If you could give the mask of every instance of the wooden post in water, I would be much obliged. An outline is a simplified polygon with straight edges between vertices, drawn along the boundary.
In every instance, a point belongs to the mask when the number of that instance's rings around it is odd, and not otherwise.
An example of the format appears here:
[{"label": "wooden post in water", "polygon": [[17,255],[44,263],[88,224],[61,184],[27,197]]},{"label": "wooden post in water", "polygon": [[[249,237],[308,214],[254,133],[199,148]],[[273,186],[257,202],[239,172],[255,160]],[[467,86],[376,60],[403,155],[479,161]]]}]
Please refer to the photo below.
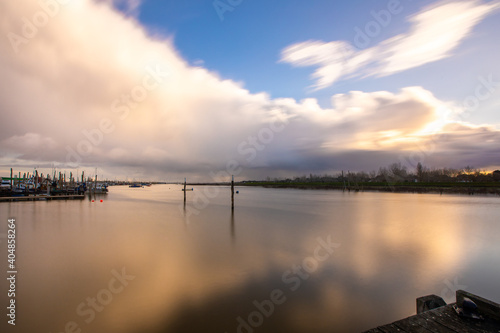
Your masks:
[{"label": "wooden post in water", "polygon": [[234,211],[234,175],[232,176],[231,187],[231,210]]},{"label": "wooden post in water", "polygon": [[13,188],[13,170],[11,167],[10,172],[11,170],[10,175],[10,189],[12,192]]},{"label": "wooden post in water", "polygon": [[184,205],[186,202],[186,179],[185,177],[184,184]]}]

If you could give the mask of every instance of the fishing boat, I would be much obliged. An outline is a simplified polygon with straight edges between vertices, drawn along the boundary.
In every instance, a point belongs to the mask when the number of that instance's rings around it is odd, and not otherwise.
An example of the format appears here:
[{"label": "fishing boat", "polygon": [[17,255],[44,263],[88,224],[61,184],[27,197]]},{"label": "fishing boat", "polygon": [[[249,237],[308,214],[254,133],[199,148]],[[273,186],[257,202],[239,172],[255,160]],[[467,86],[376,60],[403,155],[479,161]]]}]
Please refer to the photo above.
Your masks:
[{"label": "fishing boat", "polygon": [[11,184],[10,180],[4,179],[1,180],[0,188],[10,189],[11,185]]},{"label": "fishing boat", "polygon": [[99,184],[91,191],[97,194],[107,194],[109,190],[108,191],[107,184]]},{"label": "fishing boat", "polygon": [[144,187],[140,184],[130,184],[129,187],[132,188],[141,188]]}]

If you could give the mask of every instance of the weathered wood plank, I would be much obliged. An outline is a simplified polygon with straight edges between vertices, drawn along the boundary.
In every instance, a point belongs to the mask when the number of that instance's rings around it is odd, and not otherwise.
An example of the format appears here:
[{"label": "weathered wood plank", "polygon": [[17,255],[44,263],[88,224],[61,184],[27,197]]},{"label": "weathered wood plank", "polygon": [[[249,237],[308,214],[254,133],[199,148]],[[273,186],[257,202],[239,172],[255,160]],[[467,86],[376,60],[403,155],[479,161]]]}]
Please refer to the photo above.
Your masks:
[{"label": "weathered wood plank", "polygon": [[461,325],[455,325],[454,323],[444,320],[442,320],[443,316],[443,311],[441,308],[440,310],[430,311],[421,314],[422,317],[433,321],[439,325],[451,330],[454,332],[458,333],[462,332],[463,327],[462,329]]},{"label": "weathered wood plank", "polygon": [[398,327],[393,324],[388,324],[390,325],[381,326],[377,328],[384,333],[402,333],[406,332],[404,331]]},{"label": "weathered wood plank", "polygon": [[373,329],[369,329],[371,330],[364,332],[367,333],[382,333],[384,332],[379,329],[380,328],[375,328]]},{"label": "weathered wood plank", "polygon": [[446,306],[442,307],[400,320],[388,325],[377,327],[375,332],[392,333],[416,332],[427,333],[431,332],[436,333],[460,333],[464,332],[469,333],[496,333],[500,332],[500,322],[488,318],[483,321],[479,321],[458,317],[451,304]]},{"label": "weathered wood plank", "polygon": [[477,321],[475,320],[462,318],[458,316],[450,305],[443,313],[443,320],[449,323],[454,323],[461,326],[462,331],[468,330],[466,332],[480,333],[484,333],[497,332],[500,330],[500,326],[497,322],[497,325],[491,325],[489,320],[485,321]]},{"label": "weathered wood plank", "polygon": [[477,333],[481,333],[474,330],[467,330],[463,323],[459,321],[459,319],[457,315],[453,313],[450,314],[450,310],[454,312],[450,305],[445,307],[423,313],[421,316],[426,319],[431,320],[437,324],[442,326],[451,331],[459,333],[464,332]]},{"label": "weathered wood plank", "polygon": [[[427,317],[420,315],[419,315],[408,318],[408,322],[414,325],[418,325],[426,329],[431,332],[440,333],[455,333],[455,330],[452,329],[446,326],[444,326],[437,322],[431,317]],[[432,311],[427,311],[430,312]]]},{"label": "weathered wood plank", "polygon": [[417,313],[418,314],[434,309],[439,307],[446,306],[446,302],[440,297],[436,295],[428,295],[426,296],[420,297],[416,299]]}]

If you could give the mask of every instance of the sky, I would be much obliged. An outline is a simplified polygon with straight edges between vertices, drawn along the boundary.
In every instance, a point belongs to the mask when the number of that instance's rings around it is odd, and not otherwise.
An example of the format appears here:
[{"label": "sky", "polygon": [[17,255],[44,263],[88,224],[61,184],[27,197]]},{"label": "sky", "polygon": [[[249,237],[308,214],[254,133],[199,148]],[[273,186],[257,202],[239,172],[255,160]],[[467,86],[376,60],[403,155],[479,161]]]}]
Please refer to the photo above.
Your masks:
[{"label": "sky", "polygon": [[237,180],[333,173],[343,170],[370,171],[397,161],[412,171],[419,162],[429,167],[461,168],[468,165],[486,170],[500,169],[500,77],[498,32],[500,28],[500,0],[443,1],[387,0],[382,1],[212,0],[169,1],[149,0],[22,0],[0,2],[0,110],[0,175],[8,176],[12,167],[15,172],[51,172],[55,167],[58,171],[93,174],[96,167],[101,178],[125,179],[221,181],[234,174]]}]

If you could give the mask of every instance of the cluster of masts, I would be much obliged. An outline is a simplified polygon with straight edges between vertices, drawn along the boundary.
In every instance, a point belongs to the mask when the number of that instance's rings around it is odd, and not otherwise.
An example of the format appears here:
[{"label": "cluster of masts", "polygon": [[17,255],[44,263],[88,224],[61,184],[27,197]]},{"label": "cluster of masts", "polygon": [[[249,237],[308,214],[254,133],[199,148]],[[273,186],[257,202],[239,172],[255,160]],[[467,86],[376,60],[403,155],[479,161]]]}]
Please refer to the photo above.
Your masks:
[{"label": "cluster of masts", "polygon": [[97,178],[97,172],[94,178],[89,177],[85,180],[85,172],[83,171],[79,180],[70,171],[69,178],[66,177],[66,173],[59,172],[58,175],[54,170],[52,175],[40,173],[36,169],[31,173],[24,173],[21,178],[21,172],[15,176],[11,167],[10,178],[3,177],[0,185],[2,193],[9,192],[12,194],[40,194],[44,193],[51,194],[82,194],[89,190],[95,192],[107,193],[107,183],[98,183]]}]

